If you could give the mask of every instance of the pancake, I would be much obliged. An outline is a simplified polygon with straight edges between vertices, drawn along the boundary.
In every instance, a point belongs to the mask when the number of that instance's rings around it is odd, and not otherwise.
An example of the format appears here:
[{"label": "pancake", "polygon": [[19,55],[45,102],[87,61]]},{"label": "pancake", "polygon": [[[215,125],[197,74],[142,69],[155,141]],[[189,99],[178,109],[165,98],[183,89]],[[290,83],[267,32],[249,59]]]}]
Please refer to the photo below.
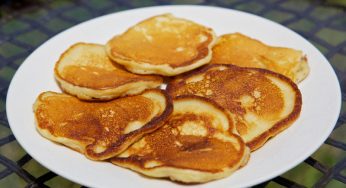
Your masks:
[{"label": "pancake", "polygon": [[286,77],[268,70],[255,68],[243,68],[232,65],[218,65],[214,64],[205,66],[200,69],[192,71],[184,75],[179,76],[170,82],[167,89],[168,93],[173,97],[192,94],[209,98],[215,101],[230,112],[232,118],[240,135],[252,151],[259,148],[270,138],[276,135],[291,125],[299,116],[301,109],[302,101],[301,94],[296,84]]},{"label": "pancake", "polygon": [[108,100],[122,96],[138,94],[145,90],[145,89],[158,87],[163,82],[161,77],[148,75],[146,76],[142,75],[138,75],[128,72],[119,66],[115,64],[108,58],[103,45],[88,43],[77,43],[73,45],[62,54],[55,66],[55,77],[63,90],[68,93],[85,100]]},{"label": "pancake", "polygon": [[249,149],[238,135],[234,133],[236,131],[232,122],[226,111],[214,102],[205,98],[194,96],[182,96],[173,100],[174,110],[170,117],[161,128],[156,131],[145,136],[122,153],[111,159],[112,163],[135,171],[151,177],[162,178],[170,178],[171,180],[188,183],[200,183],[222,178],[228,176],[248,161],[249,155]]},{"label": "pancake", "polygon": [[305,79],[309,73],[309,68],[306,57],[303,52],[295,49],[279,47],[269,46],[255,39],[251,38],[239,33],[232,34],[227,34],[219,37],[217,44],[213,48],[213,55],[211,63],[216,64],[231,64],[243,67],[249,67],[262,68],[270,70],[284,75],[289,78],[296,83],[298,83]]},{"label": "pancake", "polygon": [[171,101],[167,94],[163,91],[156,89],[146,91],[139,95],[120,98],[111,101],[103,102],[92,102],[82,101],[70,95],[51,92],[45,92],[39,95],[34,105],[35,118],[38,132],[44,137],[50,140],[64,145],[86,155],[89,159],[96,160],[103,160],[114,156],[122,152],[130,145],[146,134],[154,131],[163,125],[164,120],[168,118],[173,109]]},{"label": "pancake", "polygon": [[109,40],[106,46],[106,50],[110,58],[122,65],[131,72],[141,74],[157,74],[167,76],[173,76],[199,67],[209,62],[212,55],[212,47],[216,41],[216,37],[212,29],[206,27],[191,21],[184,19],[175,17],[170,14],[164,14],[149,18],[141,22],[130,28],[124,33]]}]

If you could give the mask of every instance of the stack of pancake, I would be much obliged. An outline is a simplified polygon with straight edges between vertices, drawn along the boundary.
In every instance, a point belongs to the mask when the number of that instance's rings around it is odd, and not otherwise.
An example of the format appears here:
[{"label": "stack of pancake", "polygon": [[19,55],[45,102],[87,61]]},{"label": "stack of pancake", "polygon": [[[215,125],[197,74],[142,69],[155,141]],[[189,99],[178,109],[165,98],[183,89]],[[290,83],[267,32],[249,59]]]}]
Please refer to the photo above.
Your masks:
[{"label": "stack of pancake", "polygon": [[[58,93],[49,91],[41,93],[34,104],[34,112],[38,132],[47,139],[62,144],[83,154],[89,159],[107,161],[122,167],[128,168],[151,177],[164,178],[186,183],[201,183],[225,177],[246,164],[249,158],[250,152],[262,147],[267,141],[291,125],[299,116],[302,104],[301,94],[296,84],[302,81],[309,73],[307,59],[301,51],[288,48],[273,47],[239,33],[228,34],[218,37],[211,29],[191,21],[168,14],[164,14],[149,18],[135,25],[122,34],[114,36],[105,44],[78,43],[73,45],[62,54],[55,66],[55,79],[64,93]],[[167,85],[166,90],[158,89]]]}]

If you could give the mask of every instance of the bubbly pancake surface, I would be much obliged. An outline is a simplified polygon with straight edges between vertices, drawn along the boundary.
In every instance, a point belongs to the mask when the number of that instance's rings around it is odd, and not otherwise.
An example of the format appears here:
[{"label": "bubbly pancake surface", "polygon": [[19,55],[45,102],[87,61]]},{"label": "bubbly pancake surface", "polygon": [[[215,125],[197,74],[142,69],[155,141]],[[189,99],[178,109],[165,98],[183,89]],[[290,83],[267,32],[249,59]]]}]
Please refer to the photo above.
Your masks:
[{"label": "bubbly pancake surface", "polygon": [[118,65],[117,65],[108,58],[103,45],[88,43],[77,43],[71,46],[60,58],[55,67],[55,76],[61,87],[65,91],[82,99],[104,99],[108,100],[114,98],[130,94],[137,94],[148,88],[154,88],[159,86],[162,82],[162,78],[158,76],[144,75],[139,75],[131,73],[125,70]]},{"label": "bubbly pancake surface", "polygon": [[154,132],[147,135],[127,149],[125,152],[111,159],[114,164],[132,169],[149,176],[158,177],[168,177],[174,180],[183,182],[196,183],[204,182],[228,176],[242,165],[246,163],[249,156],[249,151],[242,139],[238,135],[234,134],[234,126],[226,111],[213,102],[201,97],[193,96],[184,96],[174,100],[174,111],[163,127]]},{"label": "bubbly pancake surface", "polygon": [[281,75],[263,69],[249,68],[243,68],[232,65],[208,65],[198,70],[190,72],[171,81],[168,85],[168,93],[174,97],[184,95],[192,94],[206,97],[213,100],[229,111],[239,133],[250,148],[254,150],[262,146],[270,137],[274,136],[292,124],[298,117],[300,113],[302,101],[300,92],[296,85],[289,79]]},{"label": "bubbly pancake surface", "polygon": [[257,40],[251,38],[239,33],[233,33],[220,36],[216,44],[213,48],[213,55],[211,63],[216,64],[231,64],[243,67],[249,67],[262,68],[266,69],[285,75],[296,83],[298,83],[305,79],[309,73],[309,68],[306,56],[303,55],[302,51],[297,50],[289,48],[277,47],[267,45]]},{"label": "bubbly pancake surface", "polygon": [[131,72],[142,74],[157,74],[169,76],[178,74],[193,69],[209,62],[211,58],[211,47],[215,44],[216,37],[214,33],[211,29],[185,19],[175,17],[170,14],[164,14],[162,15],[154,16],[139,23],[129,29],[124,33],[111,39],[106,46],[108,54],[114,61],[125,66]]},{"label": "bubbly pancake surface", "polygon": [[172,111],[172,105],[168,96],[162,90],[148,90],[139,95],[121,98],[105,102],[89,102],[78,100],[77,98],[64,94],[60,94],[52,92],[45,92],[40,95],[34,105],[34,109],[38,131],[45,137],[53,141],[63,144],[84,154],[89,158],[95,160],[103,160],[115,156],[124,150],[131,144],[146,134],[154,131],[162,125],[164,121]]}]

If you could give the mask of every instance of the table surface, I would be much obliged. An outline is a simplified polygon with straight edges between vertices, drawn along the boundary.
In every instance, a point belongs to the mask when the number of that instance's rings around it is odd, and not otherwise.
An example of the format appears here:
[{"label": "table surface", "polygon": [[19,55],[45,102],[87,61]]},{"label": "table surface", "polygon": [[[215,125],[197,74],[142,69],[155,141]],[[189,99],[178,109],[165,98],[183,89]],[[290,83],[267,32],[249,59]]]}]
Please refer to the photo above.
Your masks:
[{"label": "table surface", "polygon": [[192,4],[217,6],[240,10],[262,16],[286,26],[297,32],[311,42],[327,57],[338,76],[342,90],[342,109],[337,123],[333,132],[321,147],[310,157],[293,169],[267,182],[261,184],[255,187],[346,187],[346,181],[346,121],[346,4],[345,0],[249,0],[190,0],[186,1],[178,0],[171,1],[159,0],[132,1],[120,0],[116,1],[100,0],[57,1],[45,0],[6,0],[0,2],[0,187],[82,187],[82,186],[65,179],[46,169],[28,155],[18,143],[10,130],[7,119],[5,106],[6,102],[6,96],[9,84],[14,74],[25,58],[41,44],[56,34],[72,26],[89,19],[102,15],[140,7],[160,5],[183,4]]}]

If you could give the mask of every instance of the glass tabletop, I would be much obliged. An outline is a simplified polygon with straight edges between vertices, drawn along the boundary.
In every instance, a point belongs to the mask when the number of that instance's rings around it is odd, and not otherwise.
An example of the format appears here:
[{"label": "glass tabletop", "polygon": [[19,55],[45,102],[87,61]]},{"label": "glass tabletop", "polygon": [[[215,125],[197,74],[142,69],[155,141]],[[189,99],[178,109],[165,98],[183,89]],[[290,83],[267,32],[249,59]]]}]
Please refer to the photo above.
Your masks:
[{"label": "glass tabletop", "polygon": [[294,168],[278,177],[261,184],[255,187],[346,187],[346,181],[346,95],[346,4],[344,0],[234,0],[192,0],[184,1],[178,0],[170,1],[158,0],[128,1],[124,0],[112,1],[107,0],[73,1],[61,0],[57,1],[49,0],[39,0],[31,1],[19,0],[0,1],[0,187],[82,187],[82,186],[61,177],[42,166],[25,152],[18,143],[10,130],[7,119],[5,106],[8,87],[14,74],[25,58],[41,44],[56,34],[81,22],[103,15],[129,9],[148,6],[178,4],[192,4],[216,6],[234,9],[252,13],[272,20],[292,29],[307,39],[319,49],[331,63],[340,81],[342,92],[342,108],[339,119],[333,132],[321,147],[311,156]]}]

